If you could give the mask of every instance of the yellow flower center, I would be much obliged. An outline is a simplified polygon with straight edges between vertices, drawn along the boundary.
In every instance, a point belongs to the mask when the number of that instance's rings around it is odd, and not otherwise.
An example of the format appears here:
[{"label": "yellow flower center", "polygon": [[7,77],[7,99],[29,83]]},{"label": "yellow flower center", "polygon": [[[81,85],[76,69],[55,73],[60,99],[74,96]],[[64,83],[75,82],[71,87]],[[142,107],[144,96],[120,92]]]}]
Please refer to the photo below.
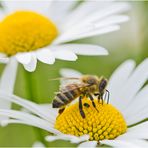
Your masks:
[{"label": "yellow flower center", "polygon": [[56,37],[58,32],[56,27],[52,22],[52,21],[45,17],[41,15],[34,12],[28,11],[18,11],[8,16],[1,22],[0,23],[0,52],[2,52],[8,55],[9,56],[13,55],[19,52],[23,52],[35,50],[42,47],[46,46],[52,42],[55,38]]},{"label": "yellow flower center", "polygon": [[[66,108],[63,113],[59,114],[56,120],[55,124],[55,128],[62,132],[62,133],[69,134],[77,136],[82,136],[80,135],[88,134],[90,135],[90,139],[88,140],[94,140],[113,139],[122,134],[126,132],[127,126],[125,121],[121,113],[114,107],[110,104],[106,104],[105,102],[102,106],[102,103],[97,101],[97,100],[94,101],[96,105],[96,109],[93,107],[91,101],[86,98],[83,101],[83,110],[85,114],[86,117],[83,119],[80,114],[79,107],[78,103],[77,103]],[[84,103],[90,104],[88,106],[84,106]]]}]

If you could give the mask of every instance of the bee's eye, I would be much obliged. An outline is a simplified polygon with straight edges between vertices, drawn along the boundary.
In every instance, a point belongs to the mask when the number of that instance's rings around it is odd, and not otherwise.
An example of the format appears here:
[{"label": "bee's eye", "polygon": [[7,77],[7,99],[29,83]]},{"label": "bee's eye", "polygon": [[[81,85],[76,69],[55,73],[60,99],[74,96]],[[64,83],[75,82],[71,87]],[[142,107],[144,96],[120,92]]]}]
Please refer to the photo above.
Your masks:
[{"label": "bee's eye", "polygon": [[91,79],[87,80],[87,83],[90,84],[94,84],[95,82],[95,80],[94,79]]},{"label": "bee's eye", "polygon": [[102,92],[105,88],[107,84],[107,81],[103,79],[100,83],[99,88],[100,92]]}]

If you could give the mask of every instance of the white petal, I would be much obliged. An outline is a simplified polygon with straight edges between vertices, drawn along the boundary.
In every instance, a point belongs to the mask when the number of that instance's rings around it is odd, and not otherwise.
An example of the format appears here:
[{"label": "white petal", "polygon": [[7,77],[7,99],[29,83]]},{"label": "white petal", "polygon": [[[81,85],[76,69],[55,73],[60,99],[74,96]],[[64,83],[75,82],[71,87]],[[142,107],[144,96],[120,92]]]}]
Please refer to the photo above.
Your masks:
[{"label": "white petal", "polygon": [[57,28],[60,28],[63,22],[64,23],[66,20],[67,16],[69,13],[69,12],[73,6],[76,2],[77,1],[66,1],[63,6],[63,1],[59,1],[55,0],[57,1],[52,1],[52,2],[49,9],[49,18],[51,18],[59,27]]},{"label": "white petal", "polygon": [[60,75],[63,77],[78,77],[78,78],[82,76],[82,73],[79,72],[75,70],[66,68],[64,68],[60,70]]},{"label": "white petal", "polygon": [[100,9],[100,11],[98,11],[95,13],[91,15],[86,18],[85,19],[82,23],[81,25],[82,25],[88,22],[88,21],[91,22],[98,21],[102,19],[102,20],[107,17],[112,15],[124,12],[128,10],[129,10],[130,5],[129,7],[128,3],[123,2],[119,3],[115,2],[117,3],[112,3],[111,5],[107,5],[109,6],[104,8],[105,9]]},{"label": "white petal", "polygon": [[36,54],[38,59],[42,62],[48,64],[53,64],[55,62],[55,58],[53,53],[48,49],[42,49],[38,51],[37,52]]},{"label": "white petal", "polygon": [[135,66],[135,62],[132,60],[128,60],[126,61],[119,66],[113,73],[109,81],[108,87],[107,88],[110,92],[110,98],[111,98],[110,100],[111,104],[112,104],[117,107],[118,107],[118,103],[119,105],[120,103],[119,99],[121,99],[117,97],[119,93],[120,95],[121,91],[121,90],[124,86],[127,81],[128,78],[133,70]]},{"label": "white petal", "polygon": [[138,112],[138,113],[134,115],[129,118],[124,117],[126,118],[125,119],[127,123],[127,125],[132,125],[143,120],[148,118],[148,108],[146,107],[144,108]]},{"label": "white petal", "polygon": [[17,11],[22,10],[20,11],[25,10],[34,11],[38,13],[40,13],[44,15],[47,15],[49,12],[50,1],[43,0],[39,0],[33,1],[26,0],[24,1],[4,1],[3,4],[7,12],[11,13]]},{"label": "white petal", "polygon": [[[84,10],[76,12],[78,14],[75,14],[78,19],[75,19],[75,17],[73,16],[71,16],[71,20],[74,19],[73,21],[68,21],[67,25],[64,26],[69,29],[79,26],[85,26],[85,24],[91,23],[97,20],[98,21],[102,20],[108,16],[115,14],[117,14],[128,10],[129,9],[129,5],[128,4],[123,2],[119,3],[120,2],[116,3],[118,2],[113,3],[108,2],[104,1],[106,2],[102,2],[92,1],[94,2],[89,2],[90,4],[88,4],[88,8]],[[92,9],[90,12],[88,15],[87,12],[88,11],[91,9]],[[95,6],[90,7],[91,5],[92,4],[97,6],[95,7]],[[85,13],[83,16],[80,14],[82,14]],[[79,22],[75,21],[76,20],[79,20],[77,21]],[[95,11],[95,9],[95,8],[97,9]],[[83,21],[80,20],[84,19],[83,20]],[[93,10],[92,7],[93,8],[94,8]],[[82,18],[80,17],[82,16]],[[87,16],[84,16],[85,15]]]},{"label": "white petal", "polygon": [[84,141],[88,141],[90,137],[89,135],[82,135],[82,136],[75,138],[71,139],[71,142],[74,143],[79,143]]},{"label": "white petal", "polygon": [[145,140],[137,140],[133,139],[135,140],[130,140],[131,142],[136,144],[137,145],[142,148],[147,148],[148,146],[148,142]]},{"label": "white petal", "polygon": [[73,54],[73,52],[69,50],[70,51],[62,49],[61,50],[55,51],[53,53],[56,59],[64,60],[71,61],[76,61],[77,60],[77,56],[76,56],[74,52]]},{"label": "white petal", "polygon": [[0,63],[8,63],[9,61],[9,57],[7,57],[7,55],[3,53],[0,53]]},{"label": "white petal", "polygon": [[5,16],[4,12],[1,10],[0,11],[0,21],[3,20],[3,19]]},{"label": "white petal", "polygon": [[143,113],[143,110],[147,110],[144,112],[147,112],[147,114],[144,115],[147,115],[146,118],[148,118],[148,110],[147,105],[148,107],[148,85],[146,85],[135,97],[131,104],[128,106],[127,107],[124,113],[127,123],[128,123],[130,119],[134,117],[134,119],[137,115],[138,114],[142,111]]},{"label": "white petal", "polygon": [[[0,114],[1,116],[5,116],[13,118],[17,120],[19,120],[21,121],[17,123],[20,123],[25,124],[37,127],[45,130],[52,133],[56,134],[60,134],[61,133],[57,130],[51,127],[50,126],[48,121],[47,123],[47,121],[33,115],[26,113],[18,111],[11,110],[5,109],[0,109]],[[2,120],[1,122],[3,122]]]},{"label": "white petal", "polygon": [[46,136],[45,140],[46,138],[46,142],[47,140],[49,142],[57,140],[67,140],[71,142],[72,143],[79,143],[83,141],[85,141],[89,139],[89,135],[84,135],[79,137],[71,135],[63,134],[59,134],[61,135],[53,136]]},{"label": "white petal", "polygon": [[4,63],[5,64],[9,62],[9,58],[0,58],[0,63]]},{"label": "white petal", "polygon": [[148,139],[148,121],[141,123],[133,127],[127,129],[129,130],[124,134],[116,138],[118,139],[122,139],[120,140],[127,139]]},{"label": "white petal", "polygon": [[7,93],[8,94],[12,94],[14,89],[15,79],[16,79],[17,65],[18,65],[17,61],[13,58],[12,57],[10,61],[5,68],[3,73],[2,74],[0,82],[0,91],[3,91]]},{"label": "white petal", "polygon": [[[13,58],[11,58],[10,61],[5,68],[0,80],[0,91],[4,92],[8,94],[12,94],[14,89],[15,82],[17,70],[17,65],[18,65],[17,61]],[[5,109],[9,109],[11,107],[11,103],[8,101],[4,99],[4,100],[2,100],[3,98],[0,97],[0,108],[3,109],[1,108]],[[1,120],[6,118],[1,116],[0,119]]]},{"label": "white petal", "polygon": [[2,53],[0,53],[0,58],[6,58],[8,56],[6,54]]},{"label": "white petal", "polygon": [[[52,121],[54,116],[54,122],[56,118],[56,116],[58,114],[55,114],[55,110],[54,109],[50,107],[49,106],[48,111],[47,113],[47,108],[46,110],[42,109],[39,105],[25,99],[23,99],[19,97],[14,95],[10,95],[2,93],[1,92],[0,97],[4,100],[8,100],[6,101],[11,102],[16,103],[16,104],[21,106],[33,113],[38,116],[50,122],[51,123],[55,123],[53,122]],[[48,114],[49,111],[50,114]],[[54,111],[54,114],[51,113],[53,113]]]},{"label": "white petal", "polygon": [[123,147],[128,148],[140,148],[140,147],[133,143],[128,141],[120,140],[115,140],[117,139],[113,140],[105,140],[101,141],[101,144],[105,144],[116,148],[125,148]]},{"label": "white petal", "polygon": [[54,49],[55,51],[56,49],[57,53],[61,51],[61,52],[64,51],[70,51],[79,55],[85,55],[92,56],[103,55],[107,55],[108,53],[106,49],[102,47],[96,45],[84,44],[66,44],[64,45],[54,46],[50,48],[54,53]]},{"label": "white petal", "polygon": [[37,141],[33,144],[32,148],[45,148],[45,146],[42,142],[38,141]]},{"label": "white petal", "polygon": [[81,24],[82,22],[81,23],[82,18],[84,21],[86,17],[87,18],[89,16],[91,16],[99,10],[104,8],[112,4],[112,2],[107,1],[103,2],[105,1],[85,1],[85,2],[80,4],[76,9],[73,9],[75,10],[71,12],[68,17],[66,22],[65,22],[64,26],[63,26],[66,31],[68,27],[69,30],[72,26]]},{"label": "white petal", "polygon": [[69,45],[71,47],[69,49],[75,53],[79,55],[86,55],[90,56],[103,55],[108,55],[108,53],[106,49],[102,47],[96,45],[82,44],[71,44],[67,45],[66,43],[65,47],[66,45],[68,49]]},{"label": "white petal", "polygon": [[120,26],[118,25],[115,25],[111,26],[107,26],[102,28],[96,29],[95,29],[92,31],[84,33],[78,34],[69,34],[71,33],[60,34],[62,35],[58,37],[53,43],[54,44],[58,44],[72,41],[85,38],[88,37],[90,37],[104,34],[114,31],[116,31],[120,29]]},{"label": "white petal", "polygon": [[87,25],[86,23],[85,26],[76,27],[67,31],[66,30],[65,36],[67,35],[71,36],[69,35],[73,35],[77,36],[75,35],[79,36],[77,35],[89,34],[93,32],[96,32],[98,30],[102,30],[102,28],[107,28],[111,26],[117,25],[122,22],[127,22],[125,21],[129,20],[129,17],[122,15],[112,15],[114,16],[110,16],[101,21],[100,20],[95,22],[90,23],[90,21]]},{"label": "white petal", "polygon": [[88,142],[84,142],[79,145],[78,148],[84,148],[88,147],[91,148],[95,148],[97,145],[97,141],[86,141]]},{"label": "white petal", "polygon": [[147,71],[148,63],[148,59],[145,59],[135,70],[129,78],[124,86],[123,90],[122,91],[118,97],[117,95],[117,97],[122,100],[120,100],[120,104],[118,104],[118,106],[123,113],[125,109],[126,111],[127,106],[130,105],[131,101],[135,98],[135,96],[137,93],[148,79],[148,69]]},{"label": "white petal", "polygon": [[36,69],[37,61],[36,56],[32,54],[31,60],[30,63],[26,64],[24,64],[24,67],[27,71],[32,72]]},{"label": "white petal", "polygon": [[19,63],[20,62],[22,64],[29,64],[31,62],[32,54],[30,52],[26,52],[24,53],[19,53],[15,55],[15,56]]},{"label": "white petal", "polygon": [[95,22],[94,25],[97,29],[98,28],[105,26],[113,25],[128,21],[129,19],[129,17],[124,15],[115,15],[108,17],[100,22],[100,21]]}]

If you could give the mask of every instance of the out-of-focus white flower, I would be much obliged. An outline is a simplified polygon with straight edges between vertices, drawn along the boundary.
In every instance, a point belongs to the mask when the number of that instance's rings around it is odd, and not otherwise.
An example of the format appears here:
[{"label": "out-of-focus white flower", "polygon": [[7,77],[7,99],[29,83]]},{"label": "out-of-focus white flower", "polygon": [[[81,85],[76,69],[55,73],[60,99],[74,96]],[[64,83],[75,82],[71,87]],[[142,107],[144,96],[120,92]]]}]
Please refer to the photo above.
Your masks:
[{"label": "out-of-focus white flower", "polygon": [[[148,69],[147,71],[148,63],[148,59],[146,59],[135,69],[135,62],[131,60],[127,60],[113,73],[109,81],[108,88],[107,88],[110,92],[110,104],[102,105],[102,110],[104,110],[103,119],[98,123],[97,127],[92,126],[95,124],[88,124],[90,132],[86,132],[85,125],[80,123],[79,119],[79,114],[75,120],[75,125],[78,129],[82,126],[79,132],[78,131],[79,136],[73,135],[68,134],[68,130],[66,128],[66,134],[63,133],[55,128],[55,124],[57,124],[57,120],[66,113],[68,118],[63,118],[63,122],[67,122],[70,123],[65,126],[75,130],[73,127],[74,125],[73,121],[75,117],[69,115],[71,106],[67,107],[62,114],[58,116],[58,110],[52,108],[50,104],[44,105],[40,105],[21,98],[14,95],[8,95],[2,92],[0,95],[2,98],[17,104],[21,106],[27,110],[27,112],[19,111],[16,110],[0,109],[0,115],[7,116],[11,119],[1,121],[1,125],[5,126],[8,124],[24,124],[37,127],[47,131],[54,134],[54,136],[47,136],[46,139],[48,141],[59,140],[57,139],[68,140],[74,143],[81,143],[78,147],[85,147],[89,146],[94,147],[96,146],[98,141],[94,141],[96,132],[98,136],[100,144],[106,144],[115,147],[147,147],[148,145],[147,141],[144,139],[148,139],[148,121],[143,122],[138,124],[137,123],[148,117],[148,107],[147,109],[148,101],[148,85],[143,86],[148,78]],[[115,117],[123,115],[127,125],[127,130],[119,136],[118,134],[118,128],[123,129],[122,123],[125,128],[125,124],[121,118],[111,118],[109,111],[106,115],[106,109],[110,106],[111,108],[112,105],[116,107],[115,111],[117,114],[111,109],[110,110],[113,116]],[[73,70],[65,69],[61,71],[62,75],[67,77],[76,76],[81,76],[81,73]],[[92,113],[93,111],[95,116],[91,115],[92,117],[90,122],[96,123],[97,121],[92,118],[96,118],[95,113],[99,116],[102,111],[96,112],[94,108],[90,108]],[[109,134],[112,132],[118,135],[117,137],[110,140],[105,140],[113,136]],[[61,126],[60,130],[61,129],[66,127],[61,123],[57,126]],[[88,141],[93,135],[93,141]],[[79,112],[78,108],[77,110],[74,110],[74,113]],[[100,132],[95,130],[98,128],[102,131]],[[111,119],[112,121],[110,125],[108,123]],[[87,114],[89,114],[90,110],[87,110]],[[106,118],[106,122],[102,122],[105,118]],[[107,123],[109,128],[102,128],[107,126]],[[117,125],[116,126],[116,122],[121,124]],[[108,129],[112,129],[110,133]],[[106,117],[110,115],[109,119]],[[114,129],[118,126],[117,130]],[[103,127],[100,125],[104,124]],[[76,106],[78,104],[73,104]],[[86,120],[85,119],[80,119],[81,120]],[[101,136],[103,138],[101,141]],[[105,137],[110,136],[107,138]]]},{"label": "out-of-focus white flower", "polygon": [[4,4],[5,11],[0,10],[0,21],[1,19],[0,28],[0,61],[6,63],[4,62],[9,62],[10,57],[16,58],[19,63],[23,64],[25,69],[30,72],[36,69],[37,60],[47,64],[53,64],[55,61],[55,59],[59,59],[63,60],[74,61],[77,59],[77,55],[107,55],[108,53],[104,48],[96,45],[67,43],[68,42],[84,38],[102,34],[117,30],[120,28],[119,24],[128,20],[128,16],[119,14],[126,11],[129,9],[129,5],[125,2],[97,1],[90,1],[82,2],[75,7],[76,1],[48,1],[44,0],[30,1],[25,0],[23,1],[0,1]]},{"label": "out-of-focus white flower", "polygon": [[[15,84],[16,75],[17,69],[17,65],[18,65],[16,60],[13,59],[12,58],[5,68],[0,78],[0,91],[2,91],[10,95],[14,93],[13,92]],[[0,108],[3,109],[9,109],[11,105],[11,102],[6,100],[1,99],[1,96],[0,99]],[[0,120],[6,119],[8,117],[0,116]]]},{"label": "out-of-focus white flower", "polygon": [[32,148],[45,148],[44,144],[38,141],[37,141],[33,144]]}]

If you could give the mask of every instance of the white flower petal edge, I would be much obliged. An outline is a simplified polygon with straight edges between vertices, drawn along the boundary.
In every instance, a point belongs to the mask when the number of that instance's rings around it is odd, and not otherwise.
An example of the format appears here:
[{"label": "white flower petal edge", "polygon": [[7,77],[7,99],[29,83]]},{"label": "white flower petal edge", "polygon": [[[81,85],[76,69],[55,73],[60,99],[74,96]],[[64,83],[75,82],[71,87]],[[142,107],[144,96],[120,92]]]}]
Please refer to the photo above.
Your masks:
[{"label": "white flower petal edge", "polygon": [[97,145],[97,141],[86,141],[88,142],[84,142],[79,145],[78,148],[87,148],[85,147],[91,148],[95,148]]},{"label": "white flower petal edge", "polygon": [[61,50],[55,51],[53,53],[56,59],[64,60],[71,61],[76,61],[77,59],[77,57],[75,53],[71,51],[62,49]]},{"label": "white flower petal edge", "polygon": [[[148,101],[147,97],[148,89],[148,85],[146,85],[146,86],[142,88],[140,92],[138,92],[134,99],[135,99],[130,105],[130,107],[127,107],[127,108],[124,113],[125,115],[126,120],[127,118],[127,123],[130,124],[134,124],[135,122],[139,122],[138,121],[148,117],[148,108],[145,106],[148,106]],[[141,103],[141,98],[143,98],[142,101],[142,105]],[[141,105],[139,105],[140,103]],[[136,109],[135,107],[136,105]]]},{"label": "white flower petal edge", "polygon": [[0,63],[8,63],[9,61],[9,59],[6,54],[2,53],[0,53]]},{"label": "white flower petal edge", "polygon": [[15,55],[16,58],[18,62],[22,63],[23,64],[29,64],[31,62],[32,56],[31,58],[31,53],[29,52],[24,52],[26,53],[21,54],[23,53],[19,53]]},{"label": "white flower petal edge", "polygon": [[76,54],[81,55],[86,55],[91,56],[95,55],[93,56],[102,55],[108,55],[108,51],[104,48],[96,45],[86,44],[66,44],[64,45],[60,45],[50,46],[49,48],[53,53],[56,52],[58,53],[59,52],[63,50],[64,51],[68,51],[66,52],[70,51]]},{"label": "white flower petal edge", "polygon": [[42,143],[38,141],[36,141],[32,146],[32,148],[45,148],[45,145]]},{"label": "white flower petal edge", "polygon": [[3,11],[0,9],[0,22],[4,17],[5,16]]},{"label": "white flower petal edge", "polygon": [[[137,67],[133,72],[128,79],[126,84],[125,84],[123,89],[122,89],[118,99],[121,99],[122,103],[120,104],[122,104],[121,111],[126,110],[124,109],[128,107],[127,106],[131,107],[129,105],[134,98],[137,93],[148,79],[148,69],[147,71],[148,63],[148,58],[146,59],[142,62],[142,63],[137,66]],[[128,93],[125,92],[129,91],[128,92]],[[123,100],[127,99],[126,100],[126,101]]]},{"label": "white flower petal edge", "polygon": [[32,53],[31,56],[31,60],[28,64],[24,64],[24,67],[27,71],[31,72],[35,71],[37,63],[37,61],[36,57],[34,53]]},{"label": "white flower petal edge", "polygon": [[54,64],[55,60],[55,56],[54,55],[49,49],[45,48],[45,49],[40,50],[36,52],[37,59],[44,63],[49,64]]},{"label": "white flower petal edge", "polygon": [[[2,74],[0,81],[0,91],[4,92],[8,94],[12,94],[14,89],[15,82],[17,69],[17,65],[18,65],[16,60],[11,58],[9,63],[5,68]],[[8,109],[12,106],[11,105],[10,101],[3,99],[0,97],[0,108],[7,109]],[[7,119],[4,117],[0,116],[0,120]]]},{"label": "white flower petal edge", "polygon": [[[134,69],[136,64],[135,63],[133,60],[127,60],[127,61],[123,63],[115,70],[110,78],[109,83],[107,89],[111,91],[110,97],[113,98],[110,100],[111,104],[112,102],[115,106],[117,102],[116,98],[115,100],[117,94],[120,93],[120,90],[122,86],[124,86],[128,78],[131,74]],[[120,79],[119,81],[119,77],[120,75]]]},{"label": "white flower petal edge", "polygon": [[133,139],[148,139],[148,121],[146,121],[142,123],[132,127],[128,128],[128,132],[116,138],[120,140]]},{"label": "white flower petal edge", "polygon": [[56,111],[58,110],[53,110],[52,112],[50,107],[48,111],[50,111],[50,115],[48,115],[46,111],[47,111],[47,108],[46,110],[43,108],[40,107],[42,106],[39,106],[36,104],[25,99],[21,99],[20,97],[14,95],[10,95],[6,93],[2,92],[0,92],[1,99],[6,100],[10,102],[16,103],[17,104],[23,107],[29,111],[48,121],[51,122],[53,119],[53,115],[55,119]]},{"label": "white flower petal edge", "polygon": [[68,34],[64,33],[66,34],[61,34],[61,36],[60,36],[52,43],[55,44],[59,44],[72,41],[75,40],[84,39],[82,38],[91,37],[93,36],[105,34],[110,32],[119,30],[120,28],[120,26],[118,25],[110,25],[112,26],[108,26],[97,29],[93,29],[92,31],[86,32],[82,32],[84,33],[79,32],[79,34],[70,34],[66,33]]},{"label": "white flower petal edge", "polygon": [[[144,144],[140,143],[142,144],[136,145],[138,144],[133,141],[129,141],[119,140],[105,140],[100,143],[104,144],[114,147],[119,148],[123,147],[130,148],[142,148],[142,147],[146,142],[145,141],[143,142]],[[138,140],[137,142],[141,141],[142,143],[142,140]]]},{"label": "white flower petal edge", "polygon": [[[94,24],[96,22],[100,22],[100,20],[116,14],[124,12],[128,10],[129,10],[130,6],[129,7],[128,3],[123,2],[119,3],[113,2],[105,2],[89,1],[79,6],[81,7],[80,9],[76,9],[75,12],[70,15],[69,19],[64,26],[66,28],[68,28],[69,27],[71,31],[71,25],[74,29],[75,26],[77,28],[81,26],[82,28],[87,25],[90,24]],[[83,22],[80,21],[83,19]],[[89,11],[91,12],[86,12]],[[85,15],[85,20],[84,18]]]},{"label": "white flower petal edge", "polygon": [[[15,2],[17,1],[2,0],[7,13],[11,13],[15,11],[22,10],[27,10],[34,11],[38,13],[41,13],[43,15],[48,16],[49,11],[48,13],[48,11],[51,3],[49,2],[51,1],[43,0],[39,0],[33,1],[35,0],[27,1],[28,0],[19,1]],[[29,5],[28,3],[29,1]]]},{"label": "white flower petal edge", "polygon": [[72,143],[79,143],[85,141],[87,141],[89,139],[89,135],[84,135],[79,137],[71,135],[61,134],[63,135],[51,136],[46,136],[45,140],[46,138],[46,141],[50,142],[51,141],[60,140],[58,139],[70,141]]}]

